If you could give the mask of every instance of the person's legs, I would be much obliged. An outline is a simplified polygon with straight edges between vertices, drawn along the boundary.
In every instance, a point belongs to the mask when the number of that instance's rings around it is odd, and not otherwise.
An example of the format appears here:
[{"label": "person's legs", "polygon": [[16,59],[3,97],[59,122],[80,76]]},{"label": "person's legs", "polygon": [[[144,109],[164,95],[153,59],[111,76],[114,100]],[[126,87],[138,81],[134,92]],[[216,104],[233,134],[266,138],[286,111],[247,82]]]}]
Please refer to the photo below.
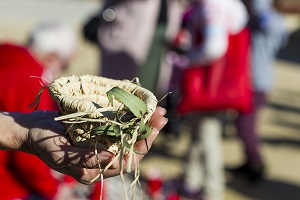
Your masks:
[{"label": "person's legs", "polygon": [[[261,176],[263,163],[262,156],[260,149],[260,140],[259,136],[257,132],[257,120],[259,112],[265,104],[266,100],[266,94],[264,93],[255,92],[253,99],[253,108],[251,112],[247,114],[240,114],[238,118],[236,123],[237,133],[243,144],[245,152],[246,159],[246,163],[239,169],[246,172],[253,173],[253,176]],[[253,168],[254,171],[250,172],[252,171],[248,168]],[[257,172],[255,172],[255,168],[257,168]]]},{"label": "person's legs", "polygon": [[205,163],[204,161],[205,171],[205,182],[204,191],[205,199],[212,200],[219,200],[223,199],[224,182],[223,171],[223,165],[222,146],[220,138],[221,138],[221,133],[222,129],[221,122],[216,117],[212,116],[213,117],[207,117],[203,118],[202,122],[201,131],[201,138],[203,146],[204,155]]},{"label": "person's legs", "polygon": [[261,163],[262,161],[260,149],[260,141],[259,137],[257,133],[257,123],[258,111],[259,113],[261,107],[265,104],[266,99],[266,95],[263,93],[254,93],[254,97],[253,108],[251,112],[247,114],[240,114],[237,120],[237,133],[243,143],[246,155],[248,161],[252,163]]},{"label": "person's legs", "polygon": [[193,194],[198,194],[200,198],[196,198],[201,200],[200,191],[203,190],[203,194],[206,199],[212,200],[216,200],[223,199],[224,182],[223,171],[223,163],[220,138],[221,132],[221,124],[219,120],[214,116],[210,117],[205,117],[198,115],[193,115],[188,119],[191,124],[191,142],[189,154],[188,159],[185,166],[185,176],[183,189],[186,193]]},{"label": "person's legs", "polygon": [[200,123],[201,123],[199,115],[195,114],[190,114],[192,115],[188,116],[188,121],[190,122],[191,126],[191,143],[189,146],[189,153],[187,157],[187,160],[184,167],[185,174],[183,187],[184,193],[196,194],[197,193],[203,188],[204,183],[203,178],[204,180],[203,159],[203,146],[202,141],[200,135],[201,135],[200,130]]}]

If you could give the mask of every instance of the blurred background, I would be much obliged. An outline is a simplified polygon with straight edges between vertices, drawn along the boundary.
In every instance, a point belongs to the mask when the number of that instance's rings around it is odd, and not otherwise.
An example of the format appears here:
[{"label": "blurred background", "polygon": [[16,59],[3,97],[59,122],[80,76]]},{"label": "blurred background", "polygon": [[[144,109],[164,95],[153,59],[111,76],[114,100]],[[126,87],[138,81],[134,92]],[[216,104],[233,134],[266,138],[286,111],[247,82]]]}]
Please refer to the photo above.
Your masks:
[{"label": "blurred background", "polygon": [[[276,59],[275,68],[276,77],[275,86],[272,90],[267,105],[261,113],[258,127],[262,141],[263,154],[267,168],[266,180],[257,184],[250,184],[239,179],[233,178],[230,174],[226,174],[226,183],[225,200],[246,200],[250,199],[265,200],[300,199],[300,75],[300,0],[277,0],[276,4],[283,15],[290,35],[288,43],[280,52]],[[76,56],[72,61],[68,70],[62,73],[66,75],[77,74],[75,75],[88,74],[97,75],[99,71],[99,55],[98,48],[83,39],[82,30],[83,23],[94,13],[98,11],[102,1],[92,0],[0,0],[0,42],[11,41],[15,43],[24,43],[30,30],[38,23],[43,20],[56,19],[61,20],[71,25],[76,31],[79,41],[79,47]],[[171,180],[183,171],[182,164],[190,140],[189,135],[182,132],[176,140],[171,135],[162,133],[156,141],[150,154],[145,157],[141,164],[142,174],[154,168],[160,171],[163,181]],[[225,129],[222,139],[224,160],[226,166],[233,166],[241,161],[243,151],[240,143],[233,134],[232,128],[229,124]]]},{"label": "blurred background", "polygon": [[65,73],[71,74],[97,74],[98,58],[97,49],[84,41],[81,33],[82,25],[89,16],[97,11],[101,5],[101,1],[93,0],[79,1],[81,0],[51,0],[39,1],[31,0],[27,1],[19,0],[4,0],[0,2],[1,28],[0,39],[2,42],[7,41],[15,42],[21,44],[25,43],[30,32],[35,26],[44,21],[55,20],[64,22],[72,26],[76,30],[79,41],[80,48],[78,48],[78,53],[71,65],[73,66]]}]

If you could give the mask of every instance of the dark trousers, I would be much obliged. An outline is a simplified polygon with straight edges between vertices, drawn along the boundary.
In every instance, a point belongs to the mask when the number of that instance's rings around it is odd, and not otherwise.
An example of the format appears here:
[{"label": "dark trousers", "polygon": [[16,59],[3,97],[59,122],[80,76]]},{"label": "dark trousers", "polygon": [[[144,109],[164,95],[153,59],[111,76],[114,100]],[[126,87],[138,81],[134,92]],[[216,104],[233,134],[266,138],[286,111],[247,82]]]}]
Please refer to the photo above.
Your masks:
[{"label": "dark trousers", "polygon": [[258,164],[262,162],[262,156],[260,150],[260,140],[259,136],[257,132],[257,126],[258,116],[259,112],[266,102],[266,93],[259,92],[255,92],[253,98],[253,107],[251,112],[246,114],[240,114],[238,118],[236,123],[237,133],[241,140],[243,144],[245,151],[247,161],[254,164]]}]

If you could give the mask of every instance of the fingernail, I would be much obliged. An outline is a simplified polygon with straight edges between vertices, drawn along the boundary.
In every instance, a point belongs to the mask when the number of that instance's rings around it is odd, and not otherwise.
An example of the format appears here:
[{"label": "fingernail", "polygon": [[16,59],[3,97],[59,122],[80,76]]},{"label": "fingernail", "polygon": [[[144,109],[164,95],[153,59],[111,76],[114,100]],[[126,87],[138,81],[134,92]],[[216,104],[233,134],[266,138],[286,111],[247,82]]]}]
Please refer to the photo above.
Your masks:
[{"label": "fingernail", "polygon": [[165,118],[165,122],[162,124],[166,125],[168,122],[169,121],[168,118]]},{"label": "fingernail", "polygon": [[168,110],[164,109],[163,114],[164,115],[168,112],[166,111]]}]

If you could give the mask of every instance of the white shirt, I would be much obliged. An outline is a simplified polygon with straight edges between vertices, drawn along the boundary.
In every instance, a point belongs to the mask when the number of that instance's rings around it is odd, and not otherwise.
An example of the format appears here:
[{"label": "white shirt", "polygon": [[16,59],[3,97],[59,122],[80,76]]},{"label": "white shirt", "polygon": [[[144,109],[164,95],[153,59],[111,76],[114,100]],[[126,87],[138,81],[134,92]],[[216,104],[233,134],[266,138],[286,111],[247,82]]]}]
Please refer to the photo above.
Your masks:
[{"label": "white shirt", "polygon": [[202,0],[197,7],[188,24],[187,28],[191,30],[193,44],[195,44],[197,39],[195,28],[201,33],[203,38],[201,43],[193,46],[193,48],[189,51],[187,55],[191,63],[206,64],[214,60],[219,58],[224,55],[227,49],[228,43],[228,34],[235,34],[241,31],[245,27],[248,20],[247,12],[245,7],[240,0]]}]

